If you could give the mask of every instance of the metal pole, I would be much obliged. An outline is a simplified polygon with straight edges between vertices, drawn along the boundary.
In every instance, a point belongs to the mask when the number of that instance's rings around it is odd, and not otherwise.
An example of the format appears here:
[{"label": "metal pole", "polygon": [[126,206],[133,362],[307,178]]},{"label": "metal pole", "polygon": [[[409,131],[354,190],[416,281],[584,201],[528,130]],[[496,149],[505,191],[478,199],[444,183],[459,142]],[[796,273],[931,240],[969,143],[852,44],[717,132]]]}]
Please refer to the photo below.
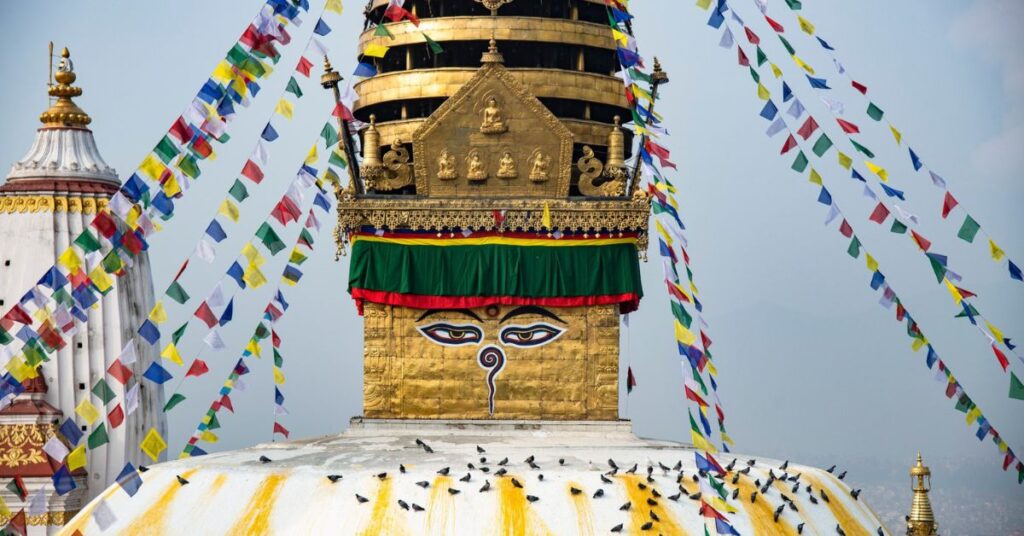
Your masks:
[{"label": "metal pole", "polygon": [[[669,82],[668,74],[662,70],[659,60],[655,56],[654,61],[654,68],[651,77],[652,92],[651,90],[652,101],[648,111],[650,115],[653,115],[658,93],[659,86]],[[629,195],[632,196],[639,187],[641,167],[640,149],[645,145],[646,135],[642,133],[636,156],[636,162],[630,178]]]},{"label": "metal pole", "polygon": [[[347,168],[350,180],[354,186],[356,194],[364,194],[365,190],[360,176],[349,122],[339,115],[338,122],[344,149],[348,163]],[[337,106],[341,105],[340,91],[339,86],[342,76],[334,71],[326,55],[324,61],[324,73],[321,77],[321,85],[326,89],[332,89],[334,98]]]}]

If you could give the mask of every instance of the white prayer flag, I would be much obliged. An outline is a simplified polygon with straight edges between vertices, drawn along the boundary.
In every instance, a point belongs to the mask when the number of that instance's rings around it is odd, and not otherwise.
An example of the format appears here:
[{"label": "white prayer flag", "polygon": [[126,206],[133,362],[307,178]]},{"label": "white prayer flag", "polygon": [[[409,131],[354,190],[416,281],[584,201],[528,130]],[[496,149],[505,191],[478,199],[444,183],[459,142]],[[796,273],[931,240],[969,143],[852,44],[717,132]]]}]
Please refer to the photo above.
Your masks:
[{"label": "white prayer flag", "polygon": [[796,119],[800,119],[804,112],[805,112],[805,108],[799,100],[795,98],[793,102],[788,109],[787,113]]},{"label": "white prayer flag", "polygon": [[31,496],[28,502],[28,507],[27,509],[29,516],[39,516],[46,513],[47,507],[47,494],[46,487],[45,485]]},{"label": "white prayer flag", "polygon": [[140,384],[136,382],[126,393],[124,398],[125,414],[130,415],[138,408],[139,402],[139,390]]},{"label": "white prayer flag", "polygon": [[732,48],[734,42],[734,38],[730,28],[727,26],[720,40],[719,45],[720,47],[728,49]]},{"label": "white prayer flag", "polygon": [[58,462],[63,462],[69,452],[69,451],[62,441],[55,436],[53,436],[43,445],[43,451],[56,461]]},{"label": "white prayer flag", "polygon": [[134,339],[132,339],[127,342],[118,358],[121,361],[122,365],[128,365],[134,363],[137,359],[136,351],[134,341]]},{"label": "white prayer flag", "polygon": [[198,243],[195,250],[195,255],[199,258],[207,263],[212,263],[216,254],[212,243],[210,243],[207,239],[205,235]]},{"label": "white prayer flag", "polygon": [[117,520],[116,516],[107,504],[105,500],[101,498],[94,508],[92,513],[92,517],[102,531],[106,531],[110,526],[114,524]]},{"label": "white prayer flag", "polygon": [[226,346],[218,331],[215,329],[213,329],[205,336],[203,340],[211,349],[216,350],[223,350]]}]

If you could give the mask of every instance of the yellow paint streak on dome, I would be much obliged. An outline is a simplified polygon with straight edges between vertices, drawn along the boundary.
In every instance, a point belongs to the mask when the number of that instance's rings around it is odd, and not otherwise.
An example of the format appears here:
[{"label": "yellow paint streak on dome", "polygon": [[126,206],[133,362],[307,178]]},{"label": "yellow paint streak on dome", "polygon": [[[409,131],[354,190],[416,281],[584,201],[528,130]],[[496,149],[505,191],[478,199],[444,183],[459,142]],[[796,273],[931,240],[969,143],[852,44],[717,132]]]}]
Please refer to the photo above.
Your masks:
[{"label": "yellow paint streak on dome", "polygon": [[369,522],[359,533],[362,536],[396,535],[409,534],[409,531],[402,521],[401,513],[395,511],[398,507],[396,501],[392,500],[393,490],[393,479],[387,478],[379,481]]},{"label": "yellow paint streak on dome", "polygon": [[[833,516],[847,535],[848,536],[871,536],[873,533],[863,527],[859,521],[849,512],[836,495],[837,492],[833,492],[833,488],[824,486],[820,480],[806,473],[803,478],[817,489],[826,489],[830,496],[830,502],[819,501],[819,505],[823,504],[828,507]],[[845,487],[837,482],[837,487],[841,489]]]},{"label": "yellow paint streak on dome", "polygon": [[[666,536],[684,536],[688,534],[675,519],[670,510],[663,507],[662,502],[667,500],[662,492],[662,497],[656,499],[651,492],[652,487],[645,482],[645,478],[639,475],[621,475],[617,477],[624,486],[628,500],[633,504],[630,510],[631,524],[629,533],[640,533],[643,525],[652,520],[649,513],[653,511],[661,521],[655,523],[651,530]],[[658,506],[651,506],[646,502],[649,497],[658,502]],[[643,484],[648,487],[642,490],[638,484]]]},{"label": "yellow paint streak on dome", "polygon": [[[68,535],[73,535],[76,531],[84,533],[84,527],[92,517],[93,510],[100,500],[96,499],[83,509],[74,517],[72,521],[63,527],[57,534],[61,536]],[[101,496],[103,500],[107,500],[115,493],[121,491],[121,486],[112,486],[103,492]]]},{"label": "yellow paint streak on dome", "polygon": [[[157,500],[141,515],[136,518],[131,525],[120,532],[124,535],[136,535],[145,534],[150,535],[163,534],[167,515],[171,504],[180,490],[184,487],[176,479],[169,482]],[[182,479],[189,479],[199,468],[195,468],[181,474]]]},{"label": "yellow paint streak on dome", "polygon": [[[785,520],[780,518],[778,524],[774,520],[774,511],[777,507],[768,502],[753,483],[752,479],[743,474],[738,481],[739,495],[737,502],[746,513],[754,532],[754,536],[772,536],[780,534],[788,536],[797,536],[796,530]],[[759,491],[756,500],[753,504],[749,500],[753,491]]]},{"label": "yellow paint streak on dome", "polygon": [[[500,503],[498,525],[498,535],[503,536],[527,536],[542,535],[549,536],[553,534],[546,525],[533,510],[526,498],[525,490],[512,485],[512,475],[508,475],[497,480],[497,485]],[[523,482],[522,477],[516,477],[518,481]]]},{"label": "yellow paint streak on dome", "polygon": [[226,534],[230,536],[244,536],[252,534],[265,534],[270,533],[270,519],[273,512],[277,497],[280,492],[282,485],[287,481],[287,475],[276,473],[268,476],[262,481],[253,495],[249,500],[249,504],[245,511],[240,515],[234,525]]},{"label": "yellow paint streak on dome", "polygon": [[[816,536],[820,534],[832,534],[835,532],[833,526],[820,527],[816,524],[814,519],[807,516],[802,515],[804,512],[817,507],[808,501],[805,489],[806,482],[801,481],[801,485],[802,489],[797,493],[792,493],[792,486],[788,481],[784,481],[780,479],[773,482],[773,488],[791,498],[800,510],[801,514],[801,519],[805,524],[803,536]],[[749,494],[747,498],[749,504]],[[740,502],[743,497],[739,497]]]},{"label": "yellow paint streak on dome", "polygon": [[566,492],[569,493],[570,498],[576,510],[578,534],[582,536],[594,536],[593,517],[587,494],[582,492],[576,495],[572,495],[571,488],[574,487],[581,490],[585,489],[583,486],[575,482],[569,482],[566,488]]},{"label": "yellow paint streak on dome", "polygon": [[447,476],[437,476],[433,482],[428,506],[427,525],[427,534],[432,535],[436,534],[441,535],[454,534],[454,506],[455,496],[449,493],[448,489],[452,486],[452,479]]}]

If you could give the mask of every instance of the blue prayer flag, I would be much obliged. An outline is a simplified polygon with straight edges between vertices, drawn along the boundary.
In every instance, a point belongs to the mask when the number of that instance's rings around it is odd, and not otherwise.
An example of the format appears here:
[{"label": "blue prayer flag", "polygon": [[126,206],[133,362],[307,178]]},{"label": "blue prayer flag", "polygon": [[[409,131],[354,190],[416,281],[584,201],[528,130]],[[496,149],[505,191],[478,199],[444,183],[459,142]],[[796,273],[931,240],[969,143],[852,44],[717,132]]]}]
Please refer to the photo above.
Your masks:
[{"label": "blue prayer flag", "polygon": [[832,51],[836,50],[835,49],[829,45],[826,41],[821,38],[816,36],[817,39],[821,46],[826,49]]},{"label": "blue prayer flag", "polygon": [[929,369],[933,368],[934,364],[937,362],[938,358],[937,354],[934,350],[930,344],[927,346],[928,350],[926,357],[926,363]]},{"label": "blue prayer flag", "polygon": [[72,447],[76,446],[83,436],[83,435],[78,426],[71,418],[66,418],[64,422],[60,425],[59,431]]},{"label": "blue prayer flag", "polygon": [[280,303],[284,311],[288,311],[289,305],[287,301],[285,301],[284,297],[281,291],[279,289],[276,294],[274,299]]},{"label": "blue prayer flag", "polygon": [[761,112],[760,116],[770,121],[776,117],[778,110],[774,103],[769,99],[766,103]]},{"label": "blue prayer flag", "polygon": [[217,219],[213,219],[208,226],[205,233],[219,243],[227,237],[225,232],[220,224]]},{"label": "blue prayer flag", "polygon": [[879,183],[881,187],[886,194],[891,197],[895,197],[905,201],[904,192],[890,187],[883,183]]},{"label": "blue prayer flag", "polygon": [[1022,275],[1021,269],[1010,260],[1008,260],[1008,266],[1010,277],[1020,281],[1024,281],[1024,275]]},{"label": "blue prayer flag", "polygon": [[785,81],[783,83],[783,102],[788,102],[793,96],[791,89]]},{"label": "blue prayer flag", "polygon": [[303,274],[298,268],[291,265],[287,265],[284,270],[282,275],[286,279],[290,281],[297,282],[300,280]]},{"label": "blue prayer flag", "polygon": [[725,0],[718,0],[716,6],[712,11],[707,23],[710,26],[717,29],[721,26],[725,19],[724,16],[724,12],[728,10]]},{"label": "blue prayer flag", "polygon": [[823,78],[816,78],[805,74],[810,84],[813,88],[830,90],[831,88],[827,84],[827,80]]},{"label": "blue prayer flag", "polygon": [[372,77],[377,75],[377,70],[372,64],[364,62],[359,62],[354,72],[353,71],[353,76],[362,77]]},{"label": "blue prayer flag", "polygon": [[68,469],[66,464],[62,464],[58,470],[53,474],[52,479],[56,492],[61,496],[65,495],[77,487]]},{"label": "blue prayer flag", "polygon": [[205,102],[212,105],[224,96],[224,89],[212,79],[208,79],[199,92],[197,96]]},{"label": "blue prayer flag", "polygon": [[222,99],[218,105],[217,110],[218,115],[223,117],[227,117],[236,114],[231,100],[227,99]]},{"label": "blue prayer flag", "polygon": [[68,284],[68,281],[61,271],[54,265],[37,283],[37,284],[45,286],[53,290],[63,287]]},{"label": "blue prayer flag", "polygon": [[729,524],[721,519],[715,518],[716,532],[721,535],[730,536],[740,536],[738,532]]},{"label": "blue prayer flag", "polygon": [[127,463],[117,477],[115,482],[130,496],[134,496],[138,491],[142,484],[142,480],[136,469],[131,463]]},{"label": "blue prayer flag", "polygon": [[196,445],[195,445],[189,454],[193,457],[205,455],[208,453]]},{"label": "blue prayer flag", "polygon": [[233,316],[233,296],[229,301],[229,302],[219,320],[219,325],[223,326],[232,320]]},{"label": "blue prayer flag", "polygon": [[145,193],[149,191],[149,186],[134,172],[131,177],[122,185],[121,192],[134,201],[139,201]]},{"label": "blue prayer flag", "polygon": [[280,136],[278,134],[269,121],[265,127],[261,135],[262,139],[269,142],[272,142]]},{"label": "blue prayer flag", "polygon": [[157,326],[150,320],[146,319],[138,330],[139,335],[147,342],[151,345],[155,345],[160,339],[160,332]]},{"label": "blue prayer flag", "polygon": [[173,214],[174,208],[174,204],[172,200],[166,196],[164,192],[160,191],[152,200],[152,206],[158,210],[162,215],[162,219],[167,219]]},{"label": "blue prayer flag", "polygon": [[254,80],[250,80],[246,85],[252,97],[256,97],[260,90],[261,90],[261,86]]},{"label": "blue prayer flag", "polygon": [[818,202],[827,206],[832,206],[832,198],[830,194],[826,188],[822,187],[819,193]]},{"label": "blue prayer flag", "polygon": [[143,375],[143,377],[159,385],[161,385],[174,377],[169,372],[156,362],[152,362]]},{"label": "blue prayer flag", "polygon": [[86,312],[81,309],[76,305],[72,305],[70,312],[77,319],[81,322],[88,322],[88,316]]},{"label": "blue prayer flag", "polygon": [[314,33],[321,36],[327,36],[331,31],[331,29],[321,17],[318,21],[314,29]]},{"label": "blue prayer flag", "polygon": [[238,262],[236,260],[229,268],[226,274],[232,278],[241,289],[246,289],[246,284],[243,278],[244,274],[244,271]]},{"label": "blue prayer flag", "polygon": [[920,159],[917,154],[913,150],[913,149],[908,147],[910,157],[915,171],[919,171],[923,165]]},{"label": "blue prayer flag", "polygon": [[330,209],[330,202],[321,192],[317,192],[313,204],[321,208],[327,213]]},{"label": "blue prayer flag", "polygon": [[873,290],[878,290],[885,281],[884,275],[879,271],[875,271],[872,276],[871,280],[870,285]]},{"label": "blue prayer flag", "polygon": [[76,303],[83,309],[87,309],[99,301],[90,285],[86,284],[83,284],[72,291],[72,295]]},{"label": "blue prayer flag", "polygon": [[859,173],[856,169],[852,169],[851,172],[851,178],[858,180],[865,183],[867,182],[863,176],[859,174]]},{"label": "blue prayer flag", "polygon": [[620,63],[623,68],[626,68],[634,66],[640,63],[640,56],[636,53],[630,50],[621,47],[617,47],[617,52]]},{"label": "blue prayer flag", "polygon": [[615,7],[608,6],[613,18],[620,23],[626,22],[632,19],[634,17],[627,12],[614,8]]},{"label": "blue prayer flag", "polygon": [[283,404],[285,399],[283,395],[277,387],[275,387],[275,402],[278,406],[279,405]]}]

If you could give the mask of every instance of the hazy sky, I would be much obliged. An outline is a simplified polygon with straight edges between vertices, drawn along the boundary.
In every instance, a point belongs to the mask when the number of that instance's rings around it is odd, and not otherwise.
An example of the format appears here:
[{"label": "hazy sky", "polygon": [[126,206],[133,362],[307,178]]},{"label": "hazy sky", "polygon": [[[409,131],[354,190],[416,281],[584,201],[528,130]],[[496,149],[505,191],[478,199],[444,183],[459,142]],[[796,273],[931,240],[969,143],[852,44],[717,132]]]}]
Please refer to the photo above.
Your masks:
[{"label": "hazy sky", "polygon": [[[849,259],[846,239],[822,225],[826,210],[805,178],[788,170],[792,156],[778,157],[782,137],[768,139],[748,73],[736,67],[736,52],[718,47],[720,33],[704,25],[708,15],[685,0],[633,1],[641,53],[659,56],[671,79],[658,106],[672,135],[665,141],[680,169],[675,173],[695,272],[710,327],[727,424],[739,451],[791,458],[820,465],[871,460],[908,467],[918,449],[938,467],[964,462],[979,468],[970,485],[1024,496],[1013,476],[1000,471],[1001,456],[989,440],[979,442],[955,410],[890,312],[879,307],[862,260]],[[806,14],[926,162],[946,178],[957,197],[1017,261],[1024,261],[1024,105],[1023,4],[1013,0],[951,2],[863,0],[856,2],[804,2]],[[77,101],[89,113],[102,155],[126,177],[183,109],[257,9],[261,1],[77,2],[51,0],[8,4],[9,28],[0,34],[0,63],[5,107],[0,139],[0,165],[8,166],[26,153],[46,102],[46,42],[70,46],[84,96]],[[283,419],[296,438],[339,432],[361,409],[361,320],[346,292],[347,261],[334,262],[329,217],[300,286],[286,291],[293,307],[279,324],[288,381],[283,389],[291,415]],[[833,151],[819,169],[860,236],[939,352],[1011,446],[1024,456],[1024,402],[1007,399],[1008,381],[982,337],[965,321],[951,319],[956,309],[920,254],[905,240],[866,220],[871,208],[859,185],[838,172]],[[954,237],[960,222],[940,219],[941,192],[911,168],[904,149],[895,150],[886,130],[864,118],[860,96],[845,86],[781,0],[769,2],[802,57],[838,86],[833,97],[846,101],[848,118],[867,130],[862,136],[909,197],[906,207],[922,217],[922,228],[978,297],[975,304],[1018,342],[1024,343],[1024,285],[1008,280],[1004,264],[992,263],[983,244],[967,245]],[[631,364],[640,385],[621,406],[640,435],[677,439],[688,437],[681,373],[658,260],[643,265],[646,298],[623,335],[623,366]],[[232,138],[179,207],[177,217],[152,242],[155,286],[162,290],[204,229],[253,146],[301,50],[290,48],[258,99],[231,127]],[[191,272],[184,283],[192,296],[202,296],[286,188],[330,111],[331,101],[314,80],[302,80],[305,94],[291,123],[275,120],[282,138],[273,144],[269,176],[242,208],[243,222],[225,227],[230,237],[209,273]],[[170,414],[170,456],[175,456],[229,372],[273,288],[271,284],[241,297],[226,337],[234,350],[203,354],[212,372],[182,388],[188,399]],[[252,363],[246,391],[233,394],[237,414],[222,413],[221,450],[271,440],[273,393],[268,359]],[[327,18],[334,31],[325,40],[341,73],[351,73],[363,5],[349,0],[343,18]],[[822,124],[828,115],[777,41],[766,39],[766,49]],[[735,7],[764,39],[771,34],[751,0],[738,0]],[[203,345],[193,333],[182,348],[190,356]],[[300,46],[313,27],[308,23],[295,32]],[[274,259],[264,272],[279,273],[283,259]],[[172,324],[188,314],[172,308]]]}]

